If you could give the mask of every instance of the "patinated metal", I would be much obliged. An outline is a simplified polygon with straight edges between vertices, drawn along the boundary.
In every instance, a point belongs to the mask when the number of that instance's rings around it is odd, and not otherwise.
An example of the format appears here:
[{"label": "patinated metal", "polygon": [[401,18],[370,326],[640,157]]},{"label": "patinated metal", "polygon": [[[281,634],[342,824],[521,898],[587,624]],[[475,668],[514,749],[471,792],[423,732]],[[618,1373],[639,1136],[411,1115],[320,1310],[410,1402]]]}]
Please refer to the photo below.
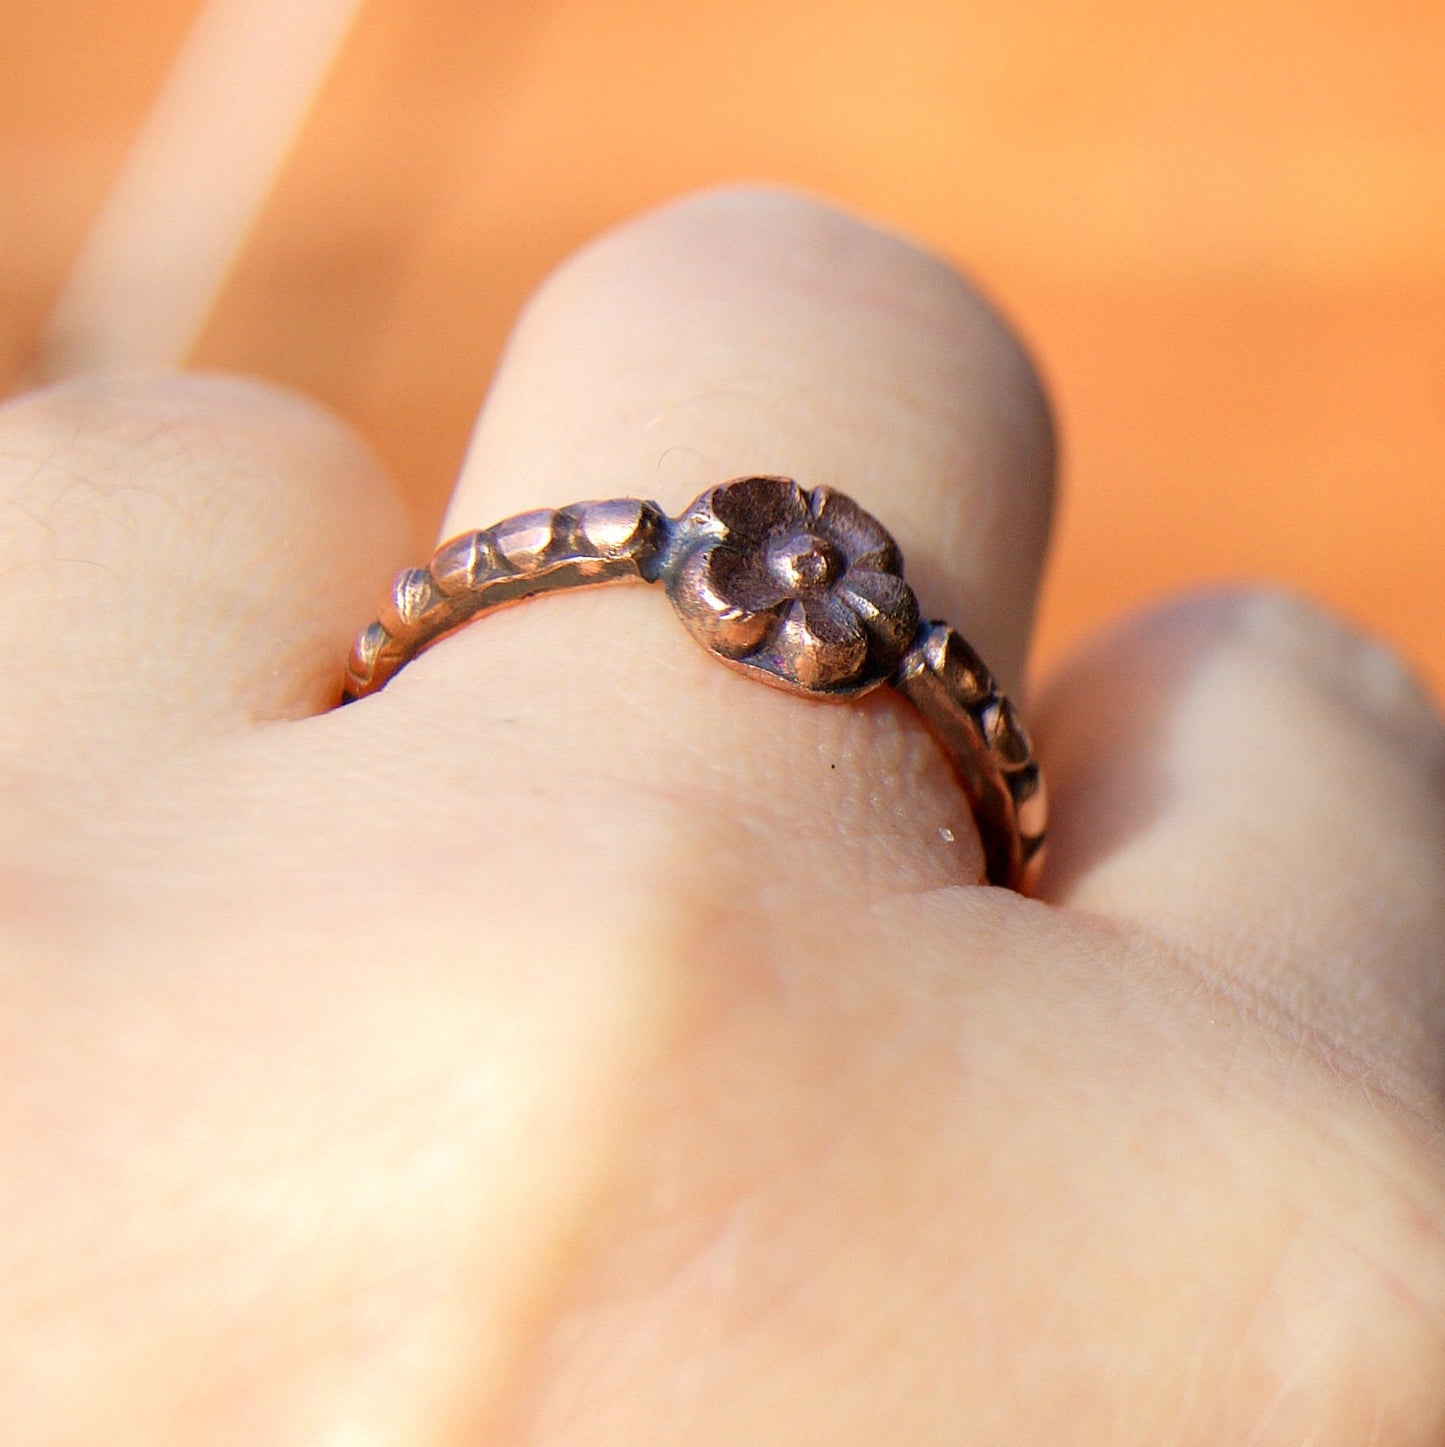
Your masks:
[{"label": "patinated metal", "polygon": [[360,633],[349,658],[342,698],[346,703],[377,691],[419,652],[472,619],[544,592],[618,582],[661,583],[691,636],[720,660],[778,688],[817,697],[848,700],[888,683],[910,701],[948,755],[973,811],[984,846],[987,882],[1024,890],[1037,874],[1045,832],[1046,806],[1042,775],[1017,712],[966,640],[944,622],[922,620],[895,541],[875,519],[844,494],[822,486],[807,491],[787,477],[744,477],[708,489],[676,520],[647,500],[620,498],[528,512],[445,542],[427,566],[399,574],[375,621]]}]

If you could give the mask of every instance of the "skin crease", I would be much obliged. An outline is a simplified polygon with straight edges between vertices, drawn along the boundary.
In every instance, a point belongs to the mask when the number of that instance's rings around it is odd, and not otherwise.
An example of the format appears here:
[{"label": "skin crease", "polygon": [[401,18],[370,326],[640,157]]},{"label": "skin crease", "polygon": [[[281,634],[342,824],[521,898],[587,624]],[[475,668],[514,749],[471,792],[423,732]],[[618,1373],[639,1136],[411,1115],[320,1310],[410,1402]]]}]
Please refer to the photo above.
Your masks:
[{"label": "skin crease", "polygon": [[[394,569],[424,557],[367,451],[336,422],[279,392],[231,379],[99,379],[13,400],[0,413],[0,627],[9,663],[0,724],[0,1442],[130,1444],[1000,1444],[1431,1447],[1445,1437],[1445,1151],[1442,1147],[1445,750],[1439,723],[1392,659],[1301,602],[1265,591],[1214,595],[1163,608],[1097,642],[1028,706],[1055,803],[1050,865],[1037,900],[977,887],[979,841],[936,747],[895,697],[830,707],[764,689],[705,658],[649,589],[560,596],[503,613],[438,645],[372,700],[332,712],[344,651]],[[486,407],[444,531],[582,497],[646,493],[674,511],[710,482],[755,469],[839,486],[897,533],[926,614],[951,618],[1017,689],[1052,495],[1053,445],[1041,390],[1008,331],[948,267],[817,203],[775,193],[725,192],[684,201],[623,228],[568,263],[527,310]]]}]

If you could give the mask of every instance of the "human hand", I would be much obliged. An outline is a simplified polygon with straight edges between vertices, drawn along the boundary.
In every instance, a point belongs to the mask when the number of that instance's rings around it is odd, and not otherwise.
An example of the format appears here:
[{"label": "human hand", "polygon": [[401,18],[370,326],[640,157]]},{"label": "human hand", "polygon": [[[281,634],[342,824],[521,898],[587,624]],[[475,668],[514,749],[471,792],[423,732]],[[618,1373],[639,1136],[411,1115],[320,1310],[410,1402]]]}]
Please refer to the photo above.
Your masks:
[{"label": "human hand", "polygon": [[[977,887],[980,844],[939,749],[895,696],[831,705],[766,690],[708,660],[646,589],[552,598],[466,628],[359,706],[330,712],[348,642],[392,570],[425,557],[361,445],[309,408],[249,383],[173,379],[83,383],[14,400],[0,414],[6,695],[0,725],[5,961],[0,983],[0,1441],[31,1444],[932,1443],[1428,1444],[1445,1434],[1445,1165],[1441,1153],[1445,819],[1441,727],[1389,658],[1301,605],[1266,593],[1201,598],[1129,624],[1066,669],[1029,713],[1054,797],[1042,900]],[[1051,504],[1052,437],[1038,384],[1006,331],[946,267],[808,202],[734,192],[685,203],[611,235],[561,271],[525,316],[489,401],[445,526],[448,535],[530,507],[636,493],[674,508],[726,476],[767,471],[841,487],[895,532],[926,613],[955,622],[1016,691]]]}]

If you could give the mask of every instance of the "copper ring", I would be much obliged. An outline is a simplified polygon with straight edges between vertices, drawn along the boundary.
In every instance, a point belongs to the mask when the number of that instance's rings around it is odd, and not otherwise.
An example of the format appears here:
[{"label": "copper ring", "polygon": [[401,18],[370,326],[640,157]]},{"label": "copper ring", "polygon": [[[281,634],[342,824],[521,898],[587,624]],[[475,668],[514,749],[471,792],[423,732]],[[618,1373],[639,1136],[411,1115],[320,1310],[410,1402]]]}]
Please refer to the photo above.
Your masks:
[{"label": "copper ring", "polygon": [[809,491],[782,477],[745,477],[714,486],[672,520],[653,502],[626,497],[529,512],[443,543],[428,566],[400,573],[376,620],[360,633],[347,664],[343,703],[374,693],[423,649],[476,617],[545,592],[612,582],[662,583],[684,625],[705,648],[728,664],[779,688],[806,695],[851,699],[887,683],[909,699],[946,752],[971,805],[983,841],[987,882],[1024,890],[1037,873],[1045,835],[1046,805],[1043,777],[1015,708],[968,643],[946,623],[920,620],[915,594],[902,577],[902,554],[885,528],[847,496],[822,485]]}]

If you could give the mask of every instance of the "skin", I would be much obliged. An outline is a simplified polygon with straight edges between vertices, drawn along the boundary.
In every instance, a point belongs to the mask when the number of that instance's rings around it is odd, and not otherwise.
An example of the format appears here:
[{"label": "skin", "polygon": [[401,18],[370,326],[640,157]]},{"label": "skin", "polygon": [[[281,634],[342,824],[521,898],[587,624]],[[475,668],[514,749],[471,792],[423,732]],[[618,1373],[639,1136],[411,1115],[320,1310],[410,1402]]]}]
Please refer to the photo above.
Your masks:
[{"label": "skin", "polygon": [[[344,650],[395,569],[427,556],[361,442],[312,406],[248,381],[172,377],[92,380],[13,399],[0,412],[0,630],[7,664],[0,733],[0,1441],[39,1444],[560,1444],[1168,1444],[1423,1447],[1445,1440],[1445,734],[1396,661],[1298,600],[1262,591],[1194,598],[1125,624],[1070,665],[1027,708],[1054,797],[1051,860],[1037,900],[978,886],[979,842],[940,752],[896,697],[832,706],[764,689],[705,658],[650,589],[597,590],[515,608],[445,640],[370,701],[333,712]],[[808,200],[734,191],[690,200],[631,223],[567,263],[525,313],[483,413],[443,533],[542,505],[639,492],[675,511],[710,483],[751,470],[827,482],[855,496],[898,536],[926,614],[957,622],[1010,687],[1018,688],[1050,512],[1054,448],[1045,398],[1019,346],[964,281],[940,262]]]}]

